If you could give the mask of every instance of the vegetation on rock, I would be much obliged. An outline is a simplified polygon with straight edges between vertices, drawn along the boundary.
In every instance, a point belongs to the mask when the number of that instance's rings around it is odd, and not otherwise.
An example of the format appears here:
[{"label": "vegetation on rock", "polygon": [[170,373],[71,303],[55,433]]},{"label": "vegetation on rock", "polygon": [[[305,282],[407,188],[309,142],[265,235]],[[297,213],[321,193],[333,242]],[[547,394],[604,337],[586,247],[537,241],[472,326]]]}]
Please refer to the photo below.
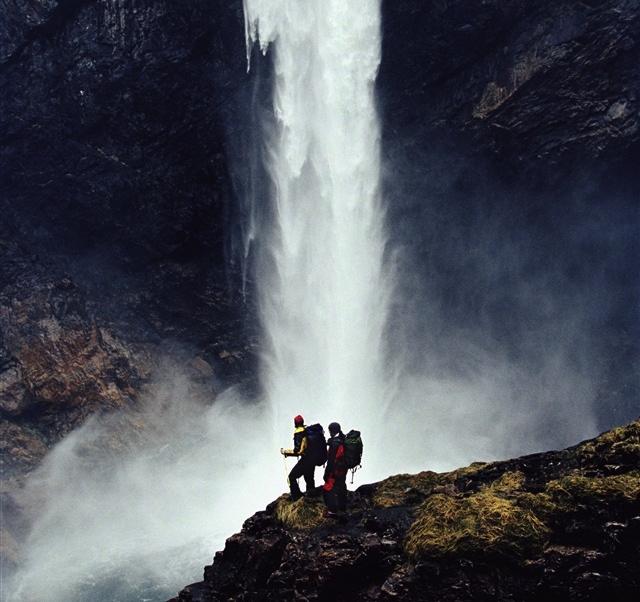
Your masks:
[{"label": "vegetation on rock", "polygon": [[204,602],[233,599],[275,601],[284,599],[442,601],[561,599],[635,601],[640,593],[640,472],[636,454],[640,424],[640,420],[565,450],[541,453],[501,462],[475,464],[446,473],[426,472],[396,475],[349,493],[349,509],[343,522],[324,520],[322,499],[305,497],[293,503],[284,495],[247,521],[241,533],[233,536],[205,572],[205,581],[186,587],[175,600]]},{"label": "vegetation on rock", "polygon": [[518,503],[516,492],[520,490],[524,476],[520,473],[507,473],[496,482],[469,496],[453,496],[438,494],[432,496],[418,509],[415,520],[408,532],[404,547],[411,558],[421,555],[470,554],[501,554],[525,557],[539,552],[547,539],[549,529],[532,509]]},{"label": "vegetation on rock", "polygon": [[325,507],[321,497],[312,498],[304,496],[295,501],[291,501],[290,496],[287,493],[276,500],[275,511],[275,516],[285,526],[292,529],[310,529],[317,528],[325,521],[324,514]]}]

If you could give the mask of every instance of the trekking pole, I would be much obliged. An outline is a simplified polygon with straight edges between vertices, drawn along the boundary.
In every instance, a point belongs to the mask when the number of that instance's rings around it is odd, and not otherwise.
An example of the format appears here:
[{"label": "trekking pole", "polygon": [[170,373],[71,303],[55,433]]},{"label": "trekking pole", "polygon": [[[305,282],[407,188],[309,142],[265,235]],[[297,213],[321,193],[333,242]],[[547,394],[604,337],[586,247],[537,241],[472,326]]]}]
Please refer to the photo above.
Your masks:
[{"label": "trekking pole", "polygon": [[286,458],[286,457],[283,453],[283,458],[285,474],[285,478],[288,486],[290,485],[289,478],[289,473]]}]

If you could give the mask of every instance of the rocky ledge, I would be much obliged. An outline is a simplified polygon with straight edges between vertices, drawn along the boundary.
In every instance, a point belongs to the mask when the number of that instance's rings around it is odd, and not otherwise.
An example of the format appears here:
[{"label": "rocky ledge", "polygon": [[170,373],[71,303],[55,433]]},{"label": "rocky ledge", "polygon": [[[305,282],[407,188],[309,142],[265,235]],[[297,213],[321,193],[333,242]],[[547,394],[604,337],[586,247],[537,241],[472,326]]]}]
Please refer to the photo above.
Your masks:
[{"label": "rocky ledge", "polygon": [[410,601],[515,600],[637,600],[640,592],[640,419],[565,450],[534,454],[513,460],[476,464],[447,473],[424,472],[413,475],[397,475],[350,493],[348,514],[341,523],[325,518],[320,500],[303,499],[291,504],[284,495],[246,521],[241,532],[229,538],[223,551],[216,553],[213,564],[204,568],[204,581],[186,587],[172,602],[201,602],[237,600],[403,600]]}]

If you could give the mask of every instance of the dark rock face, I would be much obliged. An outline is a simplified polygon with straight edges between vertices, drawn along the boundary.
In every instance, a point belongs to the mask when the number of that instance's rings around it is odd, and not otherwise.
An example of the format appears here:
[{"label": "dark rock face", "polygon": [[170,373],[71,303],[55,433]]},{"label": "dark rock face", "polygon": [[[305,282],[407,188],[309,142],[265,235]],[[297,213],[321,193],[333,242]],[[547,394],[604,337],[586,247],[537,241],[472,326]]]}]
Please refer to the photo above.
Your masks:
[{"label": "dark rock face", "polygon": [[243,316],[248,311],[226,262],[225,236],[233,194],[230,176],[230,150],[243,129],[237,108],[246,71],[241,2],[137,0],[131,3],[108,0],[0,1],[0,290],[0,438],[3,518],[3,561],[13,565],[24,525],[12,494],[53,445],[92,415],[136,406],[144,389],[157,372],[162,358],[171,357],[214,393],[228,383],[246,381],[254,361]]},{"label": "dark rock face", "polygon": [[[252,309],[240,293],[230,250],[242,188],[253,93],[266,94],[269,81],[247,83],[241,0],[0,0],[0,441],[6,492],[37,465],[49,447],[92,414],[135,405],[161,354],[176,354],[214,388],[251,379],[255,362]],[[639,14],[634,0],[536,2],[489,0],[483,2],[387,0],[383,4],[384,48],[378,87],[382,115],[391,239],[407,246],[419,274],[438,294],[428,323],[436,350],[440,331],[449,337],[459,329],[469,341],[477,324],[483,324],[482,340],[529,364],[548,339],[531,325],[549,324],[554,336],[587,306],[588,312],[571,349],[596,349],[588,370],[601,371],[599,402],[601,423],[619,423],[636,415],[640,385],[634,365],[638,351],[637,289],[630,279],[638,252],[637,225],[640,77]],[[383,531],[362,527],[349,555],[378,568],[397,554],[403,511],[375,510]],[[395,565],[385,591],[405,591],[416,571]],[[274,526],[273,538],[260,544],[278,551],[290,536]],[[411,287],[401,293],[423,312],[429,304]],[[269,559],[257,572],[255,588],[273,573]],[[548,287],[560,292],[547,303],[529,303],[546,295]],[[340,561],[324,576],[329,593]],[[521,282],[533,283],[532,290],[521,296]],[[414,308],[400,308],[397,315],[411,315]],[[410,324],[419,339],[422,326]],[[506,267],[487,272],[486,264]],[[519,341],[534,341],[532,351]]]},{"label": "dark rock face", "polygon": [[[498,154],[503,170],[544,171],[547,178],[554,177],[548,165],[575,167],[575,162],[605,156],[625,163],[625,152],[636,151],[640,135],[638,64],[640,16],[634,0],[538,3],[490,0],[472,9],[463,1],[434,2],[429,10],[411,0],[385,3],[383,63],[380,78],[386,123],[391,133],[412,128],[435,135],[453,130],[470,135],[475,154]],[[567,175],[560,167],[558,175]]]},{"label": "dark rock face", "polygon": [[[246,69],[241,3],[199,1],[185,3],[146,1],[131,3],[91,0],[44,0],[40,2],[2,2],[0,31],[0,215],[0,408],[8,429],[26,429],[30,437],[12,437],[9,465],[32,435],[48,447],[98,409],[105,412],[133,403],[150,374],[150,358],[188,347],[187,357],[200,357],[211,378],[236,381],[246,376],[246,338],[241,318],[243,303],[226,273],[224,233],[232,197],[227,141],[240,133],[240,123],[229,125]],[[28,457],[35,461],[46,448],[34,444]]]},{"label": "dark rock face", "polygon": [[54,443],[96,410],[107,411],[125,407],[133,403],[141,386],[149,377],[150,362],[144,349],[126,346],[107,328],[98,324],[90,317],[85,297],[70,278],[44,272],[37,264],[22,259],[14,244],[4,248],[0,260],[6,279],[0,292],[0,331],[2,335],[2,371],[0,375],[0,408],[3,417],[2,426],[12,435],[3,439],[3,445],[7,445],[3,474],[5,478],[33,467],[50,444]]},{"label": "dark rock face", "polygon": [[189,2],[185,5],[168,2],[139,2],[130,6],[118,2],[62,0],[58,2],[17,2],[2,9],[9,14],[2,37],[2,111],[3,213],[26,238],[46,241],[84,253],[107,246],[110,254],[126,264],[160,258],[195,258],[207,254],[209,261],[221,262],[225,206],[230,200],[222,116],[233,109],[233,95],[242,80],[244,61],[240,3]]},{"label": "dark rock face", "polygon": [[428,368],[434,372],[450,370],[472,347],[492,350],[524,372],[532,368],[541,375],[545,356],[568,357],[565,373],[586,374],[594,391],[594,403],[601,431],[637,416],[640,383],[636,368],[640,352],[635,340],[640,330],[637,312],[638,295],[635,262],[638,252],[638,205],[640,182],[635,167],[640,160],[640,39],[640,14],[633,0],[535,2],[491,0],[477,4],[458,0],[426,3],[390,0],[383,3],[383,56],[378,82],[383,127],[384,179],[391,239],[408,259],[399,302],[397,332],[408,331],[396,345],[416,363],[416,373],[424,372],[424,340],[434,355]]},{"label": "dark rock face", "polygon": [[[281,509],[297,505],[313,513],[322,503],[312,500],[289,502],[283,497],[245,522],[241,533],[232,536],[204,572],[204,581],[187,587],[173,601],[202,602],[229,600],[504,600],[634,600],[640,592],[640,472],[640,422],[636,422],[564,451],[543,453],[503,462],[479,464],[445,474],[398,475],[376,484],[363,486],[350,495],[348,515],[340,522],[323,519],[318,523],[293,522]],[[532,510],[541,519],[516,548],[505,530],[487,539],[493,515],[506,507]],[[444,528],[445,517],[437,517],[436,532],[420,532],[421,522],[432,518],[425,511],[478,503],[463,524],[455,522]],[[509,521],[509,514],[502,514],[499,523]],[[419,549],[412,548],[417,538]]]},{"label": "dark rock face", "polygon": [[2,7],[7,17],[0,32],[1,138],[0,210],[3,216],[1,238],[18,243],[21,249],[68,272],[85,290],[96,314],[118,325],[127,338],[160,340],[168,337],[203,346],[217,336],[221,322],[239,341],[238,316],[230,306],[239,302],[228,285],[225,261],[225,230],[232,197],[229,169],[230,142],[242,134],[235,96],[244,93],[245,58],[241,2],[121,2],[62,0],[55,2],[11,2]]}]

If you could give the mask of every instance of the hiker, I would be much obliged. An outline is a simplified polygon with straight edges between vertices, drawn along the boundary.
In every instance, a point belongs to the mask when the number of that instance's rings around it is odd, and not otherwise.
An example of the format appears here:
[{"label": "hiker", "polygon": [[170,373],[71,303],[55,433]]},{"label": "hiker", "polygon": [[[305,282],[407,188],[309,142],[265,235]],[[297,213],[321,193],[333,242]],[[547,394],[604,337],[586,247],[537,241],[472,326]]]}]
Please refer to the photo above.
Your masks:
[{"label": "hiker", "polygon": [[294,445],[293,449],[280,449],[281,453],[286,457],[299,457],[298,461],[290,472],[288,477],[290,489],[291,500],[294,501],[298,499],[303,495],[297,482],[300,477],[304,477],[307,495],[314,495],[315,491],[314,473],[316,465],[315,458],[312,457],[308,443],[308,438],[303,417],[299,415],[294,418]]},{"label": "hiker", "polygon": [[347,493],[346,480],[347,470],[345,462],[345,448],[344,443],[345,437],[341,430],[340,423],[334,422],[328,426],[330,436],[328,443],[328,448],[327,463],[324,475],[325,484],[323,488],[324,496],[324,500],[327,507],[327,515],[330,517],[338,517],[340,513],[346,511],[346,503]]}]

